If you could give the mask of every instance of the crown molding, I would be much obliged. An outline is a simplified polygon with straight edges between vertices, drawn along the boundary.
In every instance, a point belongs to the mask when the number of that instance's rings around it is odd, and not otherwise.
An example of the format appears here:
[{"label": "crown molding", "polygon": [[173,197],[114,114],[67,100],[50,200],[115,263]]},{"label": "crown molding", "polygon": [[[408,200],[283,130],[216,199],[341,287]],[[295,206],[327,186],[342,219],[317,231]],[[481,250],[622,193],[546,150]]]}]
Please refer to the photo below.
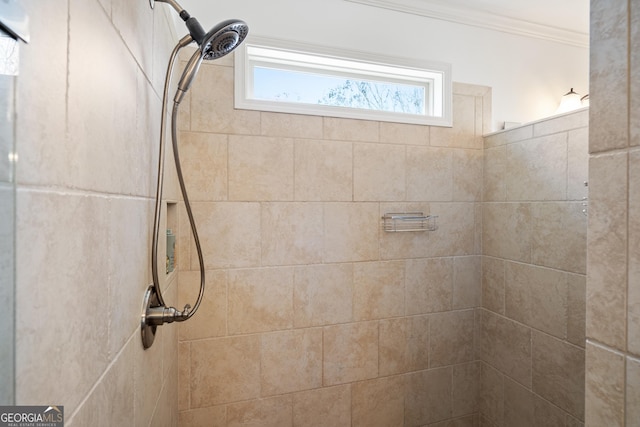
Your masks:
[{"label": "crown molding", "polygon": [[589,48],[589,34],[582,33],[501,15],[473,9],[458,7],[453,5],[439,4],[418,0],[344,0],[349,2],[356,3],[437,19],[527,37],[541,39],[583,48]]}]

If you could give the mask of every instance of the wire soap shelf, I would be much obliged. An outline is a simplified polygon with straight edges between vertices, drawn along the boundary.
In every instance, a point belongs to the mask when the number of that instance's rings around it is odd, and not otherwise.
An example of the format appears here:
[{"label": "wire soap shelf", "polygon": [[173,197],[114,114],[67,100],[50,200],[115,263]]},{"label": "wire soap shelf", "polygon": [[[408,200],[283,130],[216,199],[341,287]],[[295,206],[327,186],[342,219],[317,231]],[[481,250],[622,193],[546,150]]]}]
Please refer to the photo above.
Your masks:
[{"label": "wire soap shelf", "polygon": [[410,212],[406,213],[386,213],[382,218],[384,231],[391,232],[433,231],[437,230],[437,215],[425,215],[421,212]]}]

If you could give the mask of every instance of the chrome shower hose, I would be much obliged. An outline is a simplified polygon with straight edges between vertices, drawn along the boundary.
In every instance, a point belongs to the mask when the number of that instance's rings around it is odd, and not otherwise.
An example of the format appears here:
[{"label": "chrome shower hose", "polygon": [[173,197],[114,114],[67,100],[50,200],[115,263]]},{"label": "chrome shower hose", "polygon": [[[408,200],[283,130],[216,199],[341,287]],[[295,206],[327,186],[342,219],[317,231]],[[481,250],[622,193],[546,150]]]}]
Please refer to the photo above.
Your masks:
[{"label": "chrome shower hose", "polygon": [[192,308],[188,303],[181,312],[173,307],[167,306],[161,289],[158,271],[158,246],[159,242],[164,178],[165,145],[165,119],[167,108],[168,94],[174,62],[179,50],[188,45],[194,40],[188,35],[182,38],[171,54],[165,80],[162,109],[157,181],[151,256],[153,285],[149,286],[145,294],[141,319],[141,333],[144,348],[149,348],[153,342],[157,326],[167,323],[185,321],[189,319],[196,313],[203,299],[205,287],[205,270],[201,246],[194,217],[185,184],[180,161],[177,130],[177,118],[180,101],[174,101],[172,112],[171,129],[172,144],[177,175],[198,256],[200,271],[200,289],[196,302]]}]

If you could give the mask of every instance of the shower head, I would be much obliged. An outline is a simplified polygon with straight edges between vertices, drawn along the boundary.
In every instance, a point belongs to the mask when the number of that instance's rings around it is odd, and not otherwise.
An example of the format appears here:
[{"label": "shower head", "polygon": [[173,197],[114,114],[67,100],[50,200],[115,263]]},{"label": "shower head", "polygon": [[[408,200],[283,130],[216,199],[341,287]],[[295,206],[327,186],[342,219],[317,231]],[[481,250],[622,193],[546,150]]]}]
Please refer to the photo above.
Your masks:
[{"label": "shower head", "polygon": [[204,35],[203,39],[199,44],[204,60],[213,60],[226,55],[231,52],[242,43],[248,33],[248,26],[244,21],[231,19],[220,23]]},{"label": "shower head", "polygon": [[231,52],[242,43],[248,32],[248,27],[246,23],[240,20],[226,20],[217,25],[210,31],[202,36],[198,44],[200,49],[194,53],[187,64],[180,79],[174,102],[179,103],[192,84],[203,60],[214,60],[226,55]]},{"label": "shower head", "polygon": [[193,40],[198,44],[203,55],[203,59],[210,60],[216,59],[229,53],[242,43],[248,32],[248,27],[246,23],[240,20],[231,19],[221,22],[207,33],[205,33],[202,27],[195,17],[193,17],[174,0],[150,0],[153,8],[153,2],[157,1],[166,3],[172,6],[179,14],[185,23]]},{"label": "shower head", "polygon": [[155,1],[163,2],[172,6],[179,14],[185,23],[189,31],[189,36],[187,36],[187,44],[190,43],[189,37],[198,44],[199,50],[193,54],[184,70],[178,85],[178,90],[174,98],[174,102],[179,103],[188,89],[189,89],[196,75],[203,60],[214,60],[224,56],[231,52],[242,43],[248,33],[248,26],[244,21],[235,19],[225,20],[214,27],[209,32],[205,33],[200,23],[185,10],[174,0],[150,0],[152,8]]}]

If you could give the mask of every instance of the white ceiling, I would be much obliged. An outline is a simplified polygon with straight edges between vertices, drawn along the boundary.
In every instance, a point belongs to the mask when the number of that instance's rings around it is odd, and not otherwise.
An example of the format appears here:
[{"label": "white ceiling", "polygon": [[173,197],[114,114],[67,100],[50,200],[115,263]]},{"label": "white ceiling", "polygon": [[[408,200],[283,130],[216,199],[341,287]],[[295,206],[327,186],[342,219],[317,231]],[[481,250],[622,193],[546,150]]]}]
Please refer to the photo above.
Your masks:
[{"label": "white ceiling", "polygon": [[344,0],[350,2],[363,4],[439,19],[526,36],[547,39],[582,47],[588,47],[589,39],[589,0]]}]

